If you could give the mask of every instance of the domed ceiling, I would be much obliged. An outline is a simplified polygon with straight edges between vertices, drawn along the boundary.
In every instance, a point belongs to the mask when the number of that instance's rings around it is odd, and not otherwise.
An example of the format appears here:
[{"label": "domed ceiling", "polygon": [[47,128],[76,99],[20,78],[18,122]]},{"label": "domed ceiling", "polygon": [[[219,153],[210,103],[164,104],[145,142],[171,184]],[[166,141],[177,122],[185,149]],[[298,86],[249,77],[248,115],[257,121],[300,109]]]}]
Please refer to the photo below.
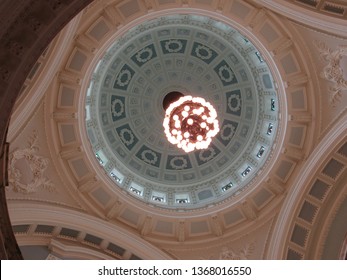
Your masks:
[{"label": "domed ceiling", "polygon": [[[328,54],[342,53],[345,39],[337,37],[343,24],[333,25],[339,32],[331,32],[331,21],[323,20],[327,29],[317,30],[314,25],[323,23],[322,18],[308,15],[306,9],[291,10],[290,16],[285,4],[277,6],[275,13],[271,4],[262,5],[253,1],[177,0],[109,0],[95,1],[66,26],[35,65],[23,87],[22,95],[13,111],[7,141],[11,144],[9,150],[9,185],[6,189],[6,197],[18,244],[44,244],[52,253],[65,249],[66,256],[71,256],[71,246],[89,256],[91,250],[105,258],[130,259],[137,257],[144,259],[214,259],[246,257],[250,259],[303,259],[338,258],[347,230],[341,228],[345,210],[347,151],[346,136],[346,95],[341,95],[339,100],[332,102],[329,90],[339,85],[336,80],[318,76],[334,61]],[[162,124],[164,116],[163,99],[174,90],[186,95],[201,96],[216,108],[221,129],[209,149],[186,153],[167,141]],[[49,164],[40,174],[27,168],[36,159],[41,159]],[[35,179],[35,189],[18,189],[16,183]],[[33,47],[22,49],[23,65],[29,65]],[[15,83],[9,83],[5,100],[14,94]],[[38,32],[44,39],[47,34],[44,23]],[[19,159],[14,156],[29,152],[32,156]],[[47,40],[39,40],[37,45],[44,46]],[[11,35],[20,31],[11,27]],[[26,17],[22,17],[22,24],[27,25]],[[67,5],[61,11],[66,17]],[[20,80],[17,71],[12,75]],[[338,66],[343,66],[344,57]]]},{"label": "domed ceiling", "polygon": [[[251,180],[255,178],[270,157],[272,146],[275,138],[278,118],[278,101],[272,75],[261,54],[251,42],[232,27],[205,16],[187,15],[176,14],[146,21],[127,32],[112,44],[94,70],[85,100],[87,133],[97,160],[114,183],[115,188],[122,188],[140,200],[166,208],[197,208],[226,198],[242,191]],[[167,94],[176,90],[186,95],[202,97],[216,108],[220,127],[220,131],[207,149],[186,153],[167,141],[162,124],[164,117],[163,100]]]}]

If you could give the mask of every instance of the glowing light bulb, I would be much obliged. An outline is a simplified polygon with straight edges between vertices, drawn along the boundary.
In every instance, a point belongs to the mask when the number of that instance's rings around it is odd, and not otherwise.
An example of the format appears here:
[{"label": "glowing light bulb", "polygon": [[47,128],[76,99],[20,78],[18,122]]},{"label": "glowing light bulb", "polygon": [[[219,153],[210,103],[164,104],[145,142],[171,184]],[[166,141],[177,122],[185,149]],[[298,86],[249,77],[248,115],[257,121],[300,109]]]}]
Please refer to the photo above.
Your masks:
[{"label": "glowing light bulb", "polygon": [[[216,112],[211,104],[200,97],[185,96],[176,101],[171,103],[166,111],[164,122],[163,120],[164,131],[168,141],[187,152],[197,149],[204,149],[208,147],[212,140],[211,138],[217,134],[219,130],[219,125]],[[198,130],[196,124],[199,128]]]}]

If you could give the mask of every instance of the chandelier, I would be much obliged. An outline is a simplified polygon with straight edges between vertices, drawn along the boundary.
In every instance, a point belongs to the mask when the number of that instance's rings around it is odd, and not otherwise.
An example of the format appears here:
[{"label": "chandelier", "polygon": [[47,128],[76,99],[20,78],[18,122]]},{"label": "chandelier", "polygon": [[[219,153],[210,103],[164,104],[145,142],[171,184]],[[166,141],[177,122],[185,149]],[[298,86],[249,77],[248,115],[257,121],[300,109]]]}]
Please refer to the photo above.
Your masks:
[{"label": "chandelier", "polygon": [[211,142],[213,137],[219,132],[219,125],[216,111],[211,104],[201,97],[183,96],[176,101],[171,103],[166,109],[165,116],[163,123],[165,133],[167,138],[170,143],[177,145],[177,147],[182,148],[186,153],[198,149],[206,149]]}]

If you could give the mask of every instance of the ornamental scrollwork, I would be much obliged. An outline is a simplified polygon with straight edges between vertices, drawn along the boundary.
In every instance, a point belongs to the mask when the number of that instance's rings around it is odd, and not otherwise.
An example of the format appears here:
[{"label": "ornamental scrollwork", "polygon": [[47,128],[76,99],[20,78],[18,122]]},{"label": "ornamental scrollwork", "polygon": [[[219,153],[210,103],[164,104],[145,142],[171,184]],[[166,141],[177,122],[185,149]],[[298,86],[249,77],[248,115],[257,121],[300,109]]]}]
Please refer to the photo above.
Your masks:
[{"label": "ornamental scrollwork", "polygon": [[112,114],[114,117],[118,117],[122,116],[125,110],[125,106],[121,99],[116,99],[112,102],[111,106],[112,106],[111,108]]},{"label": "ornamental scrollwork", "polygon": [[172,39],[166,42],[165,43],[165,49],[170,53],[176,53],[181,51],[183,47],[183,45],[181,41]]},{"label": "ornamental scrollwork", "polygon": [[39,150],[38,143],[38,138],[37,131],[34,131],[28,142],[27,148],[14,150],[10,156],[9,163],[9,185],[15,192],[28,194],[37,192],[40,187],[51,192],[55,190],[54,184],[44,175],[49,163],[49,160],[37,154]]},{"label": "ornamental scrollwork", "polygon": [[[136,58],[138,62],[144,63],[148,61],[153,57],[153,53],[152,49],[148,48],[145,48],[141,50],[136,54]],[[147,56],[143,57],[143,54],[147,54]]]},{"label": "ornamental scrollwork", "polygon": [[222,139],[226,141],[229,140],[231,140],[235,133],[236,129],[234,125],[230,124],[227,124],[223,126],[220,133]]},{"label": "ornamental scrollwork", "polygon": [[219,259],[224,260],[249,260],[255,249],[255,242],[250,242],[252,243],[247,244],[241,249],[237,251],[233,250],[233,249],[228,247],[224,247],[222,248],[220,253],[219,254]]},{"label": "ornamental scrollwork", "polygon": [[141,158],[144,162],[154,165],[157,163],[158,159],[158,157],[156,153],[151,150],[143,150],[141,154]]},{"label": "ornamental scrollwork", "polygon": [[214,148],[210,147],[208,147],[208,148],[204,150],[199,153],[199,158],[202,162],[206,162],[212,159],[216,154],[216,152]]},{"label": "ornamental scrollwork", "polygon": [[228,105],[229,109],[233,112],[236,112],[240,110],[241,108],[241,100],[240,96],[236,94],[232,94],[228,99]]},{"label": "ornamental scrollwork", "polygon": [[202,45],[198,45],[195,50],[195,53],[197,57],[203,60],[207,60],[211,58],[213,54],[210,48],[207,47]]},{"label": "ornamental scrollwork", "polygon": [[177,156],[173,158],[170,161],[170,165],[173,169],[177,170],[184,169],[188,167],[188,163],[187,159],[186,159],[183,157]]},{"label": "ornamental scrollwork", "polygon": [[117,79],[117,84],[122,87],[128,85],[132,77],[132,76],[131,72],[127,69],[123,70],[119,73],[119,75]]},{"label": "ornamental scrollwork", "polygon": [[233,81],[234,77],[235,77],[233,71],[226,65],[224,65],[219,68],[218,73],[221,80],[228,83]]},{"label": "ornamental scrollwork", "polygon": [[133,132],[129,129],[125,128],[120,131],[120,137],[124,144],[128,146],[132,145],[134,143],[135,139]]},{"label": "ornamental scrollwork", "polygon": [[322,42],[316,41],[316,45],[319,52],[321,56],[328,64],[323,68],[322,77],[331,82],[334,83],[334,86],[330,88],[330,95],[329,102],[334,106],[340,99],[342,95],[342,91],[347,90],[347,82],[344,78],[344,74],[341,65],[341,61],[344,56],[347,56],[347,46],[345,45],[340,46],[335,50],[333,50],[326,45],[326,44]]}]

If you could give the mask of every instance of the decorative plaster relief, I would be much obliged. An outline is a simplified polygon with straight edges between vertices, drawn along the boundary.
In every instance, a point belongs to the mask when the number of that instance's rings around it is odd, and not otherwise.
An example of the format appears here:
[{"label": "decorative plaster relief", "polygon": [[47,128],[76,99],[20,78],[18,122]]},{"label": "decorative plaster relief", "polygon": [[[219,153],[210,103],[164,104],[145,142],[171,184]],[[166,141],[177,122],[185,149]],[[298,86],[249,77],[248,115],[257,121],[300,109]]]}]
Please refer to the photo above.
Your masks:
[{"label": "decorative plaster relief", "polygon": [[49,254],[46,259],[47,260],[62,260],[56,256],[52,254]]},{"label": "decorative plaster relief", "polygon": [[219,255],[219,259],[224,260],[243,260],[252,259],[250,258],[253,253],[255,249],[255,242],[251,242],[251,243],[246,244],[243,248],[235,252],[232,248],[228,247],[223,247]]},{"label": "decorative plaster relief", "polygon": [[32,135],[29,139],[27,148],[21,149],[15,149],[10,156],[9,163],[9,186],[13,191],[26,194],[31,193],[37,192],[40,187],[51,192],[55,190],[55,186],[50,180],[46,178],[45,173],[48,166],[49,160],[36,154],[39,150],[38,141],[38,134],[36,130],[34,130]]},{"label": "decorative plaster relief", "polygon": [[343,45],[338,46],[337,50],[333,50],[324,43],[319,41],[315,41],[316,45],[319,52],[321,56],[328,64],[324,68],[322,73],[322,77],[335,84],[330,90],[330,103],[334,106],[340,99],[342,95],[342,91],[347,91],[347,81],[344,76],[342,61],[345,56],[347,59],[347,46]]}]

